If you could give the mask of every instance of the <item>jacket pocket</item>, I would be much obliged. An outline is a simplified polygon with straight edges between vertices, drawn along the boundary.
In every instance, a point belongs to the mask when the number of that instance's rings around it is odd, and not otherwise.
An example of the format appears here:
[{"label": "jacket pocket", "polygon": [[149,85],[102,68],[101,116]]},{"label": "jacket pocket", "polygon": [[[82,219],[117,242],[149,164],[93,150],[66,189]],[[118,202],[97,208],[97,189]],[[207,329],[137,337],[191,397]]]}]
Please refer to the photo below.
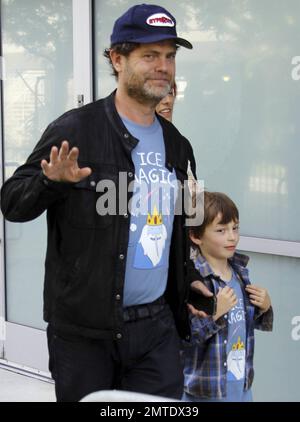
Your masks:
[{"label": "jacket pocket", "polygon": [[116,213],[118,185],[117,187],[118,177],[117,171],[113,171],[111,168],[107,170],[99,171],[93,171],[91,175],[73,186],[73,187],[68,198],[67,209],[68,221],[72,227],[82,229],[99,229],[108,227],[112,224]]}]

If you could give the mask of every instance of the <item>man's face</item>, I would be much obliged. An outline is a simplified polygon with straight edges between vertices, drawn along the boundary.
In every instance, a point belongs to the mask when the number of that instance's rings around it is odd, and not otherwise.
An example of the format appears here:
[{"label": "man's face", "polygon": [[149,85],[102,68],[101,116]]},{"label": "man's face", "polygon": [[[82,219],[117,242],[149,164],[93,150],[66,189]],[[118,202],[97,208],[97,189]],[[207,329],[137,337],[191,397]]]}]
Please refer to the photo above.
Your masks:
[{"label": "man's face", "polygon": [[157,43],[143,44],[132,52],[128,57],[121,56],[121,68],[119,75],[118,83],[123,86],[129,96],[142,104],[146,104],[157,105],[161,99],[165,97],[172,87],[175,75],[175,64],[176,48],[174,43],[168,40]]}]

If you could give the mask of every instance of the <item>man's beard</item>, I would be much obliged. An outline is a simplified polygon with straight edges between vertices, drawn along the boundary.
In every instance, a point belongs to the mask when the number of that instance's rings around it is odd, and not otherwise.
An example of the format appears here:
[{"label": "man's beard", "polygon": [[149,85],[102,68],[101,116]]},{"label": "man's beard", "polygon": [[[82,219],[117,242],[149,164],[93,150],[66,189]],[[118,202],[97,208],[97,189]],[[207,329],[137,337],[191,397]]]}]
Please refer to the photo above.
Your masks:
[{"label": "man's beard", "polygon": [[169,92],[171,88],[171,83],[169,82],[164,86],[159,87],[151,85],[151,84],[147,82],[151,80],[151,76],[146,75],[142,78],[133,73],[130,69],[127,68],[127,73],[128,77],[125,86],[128,96],[134,99],[141,104],[146,104],[155,107]]}]

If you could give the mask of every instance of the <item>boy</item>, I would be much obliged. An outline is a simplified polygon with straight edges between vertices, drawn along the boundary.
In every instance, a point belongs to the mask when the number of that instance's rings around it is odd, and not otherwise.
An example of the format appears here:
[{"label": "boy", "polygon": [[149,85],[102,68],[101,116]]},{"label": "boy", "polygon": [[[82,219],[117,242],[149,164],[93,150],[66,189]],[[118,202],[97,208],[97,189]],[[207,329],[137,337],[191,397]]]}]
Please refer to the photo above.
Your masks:
[{"label": "boy", "polygon": [[194,315],[195,310],[192,306],[188,305],[191,312],[191,328],[192,334],[190,343],[184,343],[185,377],[185,390],[183,401],[252,401],[251,387],[253,379],[254,328],[266,331],[272,331],[273,313],[269,296],[266,290],[255,285],[251,285],[246,267],[249,257],[234,252],[239,240],[239,215],[237,207],[230,198],[221,193],[204,192],[204,220],[201,226],[190,228],[190,237],[194,245],[191,250],[191,256],[204,284],[217,296],[216,315],[200,318]]}]

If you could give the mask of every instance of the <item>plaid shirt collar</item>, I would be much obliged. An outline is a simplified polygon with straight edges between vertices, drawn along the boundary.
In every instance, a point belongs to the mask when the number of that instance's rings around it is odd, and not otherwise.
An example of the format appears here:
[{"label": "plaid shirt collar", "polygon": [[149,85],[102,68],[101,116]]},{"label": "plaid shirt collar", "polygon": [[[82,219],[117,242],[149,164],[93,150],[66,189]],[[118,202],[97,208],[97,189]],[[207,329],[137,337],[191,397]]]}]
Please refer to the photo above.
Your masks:
[{"label": "plaid shirt collar", "polygon": [[[195,267],[200,273],[203,278],[211,276],[215,276],[214,272],[205,258],[199,251],[198,248],[191,246],[190,257],[194,263]],[[243,273],[249,261],[249,257],[243,254],[235,252],[232,258],[228,260],[232,267],[238,271],[239,273]]]}]

